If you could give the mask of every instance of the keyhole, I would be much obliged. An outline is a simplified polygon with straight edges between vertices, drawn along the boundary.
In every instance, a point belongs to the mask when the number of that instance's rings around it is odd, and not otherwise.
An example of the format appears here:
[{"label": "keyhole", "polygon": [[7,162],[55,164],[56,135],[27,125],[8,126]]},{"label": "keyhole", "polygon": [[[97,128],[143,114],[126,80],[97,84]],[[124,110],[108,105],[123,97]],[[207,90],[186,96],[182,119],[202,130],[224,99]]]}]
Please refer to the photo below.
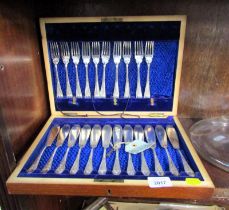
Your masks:
[{"label": "keyhole", "polygon": [[0,71],[4,71],[4,67],[5,68],[3,64],[0,64]]}]

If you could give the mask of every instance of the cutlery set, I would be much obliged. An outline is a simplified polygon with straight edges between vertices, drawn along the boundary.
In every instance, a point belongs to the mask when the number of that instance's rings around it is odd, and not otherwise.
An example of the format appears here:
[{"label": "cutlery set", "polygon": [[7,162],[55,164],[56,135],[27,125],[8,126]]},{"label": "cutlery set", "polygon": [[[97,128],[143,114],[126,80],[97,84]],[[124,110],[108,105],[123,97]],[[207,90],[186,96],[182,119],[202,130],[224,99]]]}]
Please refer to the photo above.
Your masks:
[{"label": "cutlery set", "polygon": [[[58,70],[58,65],[61,59],[64,63],[66,78],[66,97],[72,98],[73,94],[69,80],[68,65],[72,58],[76,71],[76,76],[75,80],[76,86],[76,98],[106,98],[106,66],[112,58],[115,65],[115,79],[112,97],[115,98],[120,98],[119,81],[119,65],[122,57],[126,67],[125,85],[124,98],[131,98],[130,92],[129,71],[128,67],[133,56],[137,64],[137,72],[136,76],[137,80],[136,94],[136,98],[150,98],[150,65],[153,59],[154,53],[154,41],[147,41],[143,43],[143,41],[134,41],[133,43],[130,41],[116,41],[112,42],[104,41],[103,42],[95,41],[93,42],[80,42],[51,42],[49,43],[51,59],[54,65],[56,85],[56,94],[57,98],[65,97],[64,96],[61,86]],[[83,96],[82,92],[82,88],[80,84],[78,72],[78,65],[81,57],[85,66],[86,83]],[[89,82],[89,65],[91,58],[95,66],[95,84],[94,93],[91,93],[91,90]],[[148,68],[147,69],[146,82],[144,91],[142,93],[140,73],[140,66],[143,61],[144,57]],[[98,66],[101,61],[103,65],[102,80],[101,87],[99,83]]]},{"label": "cutlery set", "polygon": [[[51,147],[56,139],[55,148],[45,166],[41,169],[41,173],[45,174],[51,170],[53,161],[58,148],[62,146],[65,141],[67,141],[67,148],[60,163],[55,170],[55,174],[60,174],[64,172],[66,168],[66,165],[70,149],[76,145],[78,140],[79,149],[73,164],[69,172],[73,175],[79,171],[80,157],[85,154],[81,153],[82,149],[84,148],[88,141],[90,141],[90,154],[83,172],[86,175],[90,175],[94,171],[93,164],[93,151],[97,147],[101,138],[103,151],[101,160],[98,171],[99,176],[107,174],[107,161],[108,155],[107,150],[112,144],[115,149],[115,157],[112,172],[113,175],[120,175],[122,171],[120,164],[120,155],[119,151],[121,147],[121,144],[127,144],[135,140],[144,141],[149,144],[148,150],[152,151],[154,162],[154,170],[148,166],[144,151],[141,154],[141,164],[140,173],[148,177],[153,170],[159,176],[165,176],[165,171],[161,164],[156,152],[157,142],[159,142],[161,149],[165,151],[169,172],[175,176],[179,176],[179,171],[174,162],[168,149],[168,140],[169,140],[173,149],[176,150],[180,157],[184,170],[187,175],[192,177],[195,175],[181,151],[177,133],[174,127],[170,125],[166,126],[166,130],[162,125],[156,125],[155,128],[150,125],[146,125],[143,129],[143,126],[139,125],[132,126],[128,124],[123,127],[120,125],[116,125],[112,126],[107,124],[102,127],[96,123],[93,127],[87,124],[82,127],[79,125],[75,125],[71,127],[67,123],[61,127],[57,125],[51,128],[45,145],[39,155],[33,163],[27,170],[28,173],[32,173],[37,169],[40,161],[47,147]],[[138,172],[135,168],[131,153],[128,153],[127,167],[126,172],[130,176],[134,176]]]}]

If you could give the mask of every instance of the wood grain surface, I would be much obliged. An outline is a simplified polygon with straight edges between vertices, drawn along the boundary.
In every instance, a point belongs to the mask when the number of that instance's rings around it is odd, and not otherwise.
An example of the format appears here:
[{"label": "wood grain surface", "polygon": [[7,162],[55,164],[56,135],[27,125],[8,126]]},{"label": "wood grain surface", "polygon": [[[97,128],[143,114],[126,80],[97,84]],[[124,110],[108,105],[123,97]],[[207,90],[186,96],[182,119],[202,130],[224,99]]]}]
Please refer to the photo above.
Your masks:
[{"label": "wood grain surface", "polygon": [[16,1],[14,4],[7,5],[0,2],[0,65],[4,66],[4,70],[0,70],[0,104],[3,114],[3,119],[8,128],[3,132],[8,132],[11,142],[13,146],[13,150],[16,156],[21,152],[25,150],[26,146],[31,143],[32,139],[37,132],[42,123],[47,119],[49,110],[48,105],[47,93],[41,61],[37,29],[36,28],[30,8],[31,4],[26,5],[23,9]]},{"label": "wood grain surface", "polygon": [[[185,117],[195,117],[199,118],[224,114],[227,114],[229,109],[229,47],[228,43],[229,39],[229,1],[225,0],[217,1],[219,0],[177,0],[173,1],[165,0],[156,1],[138,0],[127,1],[123,0],[113,0],[109,1],[101,0],[92,0],[76,1],[71,0],[59,1],[61,0],[53,1],[37,0],[33,1],[21,0],[16,1],[8,0],[2,0],[0,3],[0,64],[5,65],[5,70],[0,72],[0,105],[3,109],[4,119],[7,125],[7,129],[12,143],[14,152],[18,154],[24,150],[31,141],[31,137],[38,131],[38,127],[42,124],[47,116],[48,104],[45,80],[43,75],[42,60],[40,57],[38,22],[38,17],[77,16],[104,16],[127,15],[187,15],[187,25],[179,103],[179,115]],[[20,198],[25,209],[73,209],[74,203],[79,202],[77,198],[71,198],[71,203],[66,202],[61,207],[60,197],[27,196]],[[218,173],[216,167],[206,165],[210,175],[217,187],[219,178],[222,178],[226,174]],[[218,185],[223,186],[226,180]],[[205,200],[205,204],[211,202]],[[66,198],[61,197],[62,201]]]}]

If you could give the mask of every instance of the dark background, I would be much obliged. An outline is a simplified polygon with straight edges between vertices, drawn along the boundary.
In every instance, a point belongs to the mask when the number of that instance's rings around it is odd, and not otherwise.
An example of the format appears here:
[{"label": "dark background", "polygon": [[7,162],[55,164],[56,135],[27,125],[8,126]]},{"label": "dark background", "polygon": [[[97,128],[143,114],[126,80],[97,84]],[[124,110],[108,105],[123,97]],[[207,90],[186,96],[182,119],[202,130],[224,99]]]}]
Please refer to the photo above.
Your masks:
[{"label": "dark background", "polygon": [[21,205],[23,209],[45,210],[50,209],[77,209],[77,205],[81,205],[81,198],[67,197],[21,196],[9,197],[4,194],[5,188],[5,180],[15,165],[14,154],[18,160],[31,143],[34,137],[47,119],[50,114],[42,52],[39,28],[39,17],[86,16],[124,16],[147,15],[187,15],[187,24],[182,72],[178,116],[186,118],[202,118],[227,114],[229,109],[229,12],[229,1],[225,0],[218,1],[214,0],[164,0],[150,1],[143,0],[139,1],[113,0],[87,0],[83,1],[71,0],[46,1],[0,0],[0,132],[0,149],[1,192],[0,201],[5,205],[10,205],[7,209],[17,209]]}]

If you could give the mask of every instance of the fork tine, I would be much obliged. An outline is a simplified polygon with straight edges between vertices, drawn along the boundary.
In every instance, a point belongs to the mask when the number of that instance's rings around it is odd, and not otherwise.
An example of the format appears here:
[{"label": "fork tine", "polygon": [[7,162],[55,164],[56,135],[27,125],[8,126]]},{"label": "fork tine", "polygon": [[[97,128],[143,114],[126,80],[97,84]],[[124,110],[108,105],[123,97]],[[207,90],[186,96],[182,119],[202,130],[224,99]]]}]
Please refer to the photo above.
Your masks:
[{"label": "fork tine", "polygon": [[141,40],[141,54],[143,55],[144,54],[143,49],[143,42]]},{"label": "fork tine", "polygon": [[76,51],[78,56],[80,56],[80,52],[79,43],[77,41],[76,46],[77,51]]},{"label": "fork tine", "polygon": [[148,53],[148,41],[146,41],[145,48],[145,55],[149,54]]},{"label": "fork tine", "polygon": [[59,51],[58,44],[59,43],[55,42],[54,46],[55,44],[54,49],[55,56],[58,56],[59,58]]},{"label": "fork tine", "polygon": [[84,57],[84,42],[82,42],[82,54]]},{"label": "fork tine", "polygon": [[68,57],[69,55],[70,52],[69,51],[69,46],[67,41],[66,44],[66,48]]},{"label": "fork tine", "polygon": [[66,56],[66,46],[64,41],[63,44],[63,55]]},{"label": "fork tine", "polygon": [[74,54],[74,49],[73,42],[71,42],[70,45],[70,50],[72,57]]},{"label": "fork tine", "polygon": [[73,42],[73,52],[75,56],[78,55],[77,50],[78,45],[77,47],[78,43],[74,42]]},{"label": "fork tine", "polygon": [[129,55],[131,55],[131,42],[129,42]]},{"label": "fork tine", "polygon": [[53,43],[51,41],[49,45],[50,49],[51,57],[53,58],[54,51],[53,53],[54,50],[53,49]]},{"label": "fork tine", "polygon": [[151,44],[152,42],[152,45],[151,50],[153,56],[154,53],[154,42],[152,40]]},{"label": "fork tine", "polygon": [[88,56],[90,56],[90,43],[88,41]]},{"label": "fork tine", "polygon": [[60,44],[61,56],[63,56],[64,51],[63,47],[63,43],[61,41]]}]

